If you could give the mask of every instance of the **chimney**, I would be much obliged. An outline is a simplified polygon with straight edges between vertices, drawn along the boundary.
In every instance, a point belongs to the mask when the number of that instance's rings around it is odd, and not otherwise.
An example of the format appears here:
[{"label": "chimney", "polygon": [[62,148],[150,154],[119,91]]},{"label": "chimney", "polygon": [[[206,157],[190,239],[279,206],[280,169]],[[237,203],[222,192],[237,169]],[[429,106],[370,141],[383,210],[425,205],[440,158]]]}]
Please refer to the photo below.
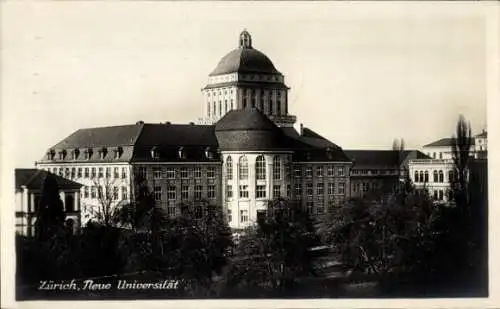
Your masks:
[{"label": "chimney", "polygon": [[193,122],[189,122],[189,125],[194,126],[196,124]]},{"label": "chimney", "polygon": [[172,124],[171,123],[170,121],[166,121],[168,122],[164,122],[166,123],[164,124],[168,126]]},{"label": "chimney", "polygon": [[144,121],[140,120],[136,122],[136,125],[140,125],[144,124]]},{"label": "chimney", "polygon": [[303,123],[300,123],[300,135],[303,135]]}]

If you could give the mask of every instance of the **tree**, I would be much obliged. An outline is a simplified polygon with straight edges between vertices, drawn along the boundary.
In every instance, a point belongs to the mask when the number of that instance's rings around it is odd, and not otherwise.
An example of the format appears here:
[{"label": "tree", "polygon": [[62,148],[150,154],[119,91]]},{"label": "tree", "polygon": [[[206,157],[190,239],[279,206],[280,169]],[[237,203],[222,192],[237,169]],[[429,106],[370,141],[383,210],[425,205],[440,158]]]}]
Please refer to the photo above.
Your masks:
[{"label": "tree", "polygon": [[36,224],[35,226],[37,239],[47,239],[59,229],[63,227],[65,218],[64,207],[59,194],[59,187],[55,176],[48,172],[42,186],[42,194],[36,212]]},{"label": "tree", "polygon": [[245,289],[267,290],[282,293],[291,293],[295,285],[302,279],[314,274],[312,256],[309,249],[317,243],[316,237],[312,223],[306,212],[302,210],[299,204],[282,199],[277,199],[269,202],[267,210],[259,213],[257,224],[247,228],[236,246],[232,264],[229,268],[226,277],[226,283],[232,290]]}]

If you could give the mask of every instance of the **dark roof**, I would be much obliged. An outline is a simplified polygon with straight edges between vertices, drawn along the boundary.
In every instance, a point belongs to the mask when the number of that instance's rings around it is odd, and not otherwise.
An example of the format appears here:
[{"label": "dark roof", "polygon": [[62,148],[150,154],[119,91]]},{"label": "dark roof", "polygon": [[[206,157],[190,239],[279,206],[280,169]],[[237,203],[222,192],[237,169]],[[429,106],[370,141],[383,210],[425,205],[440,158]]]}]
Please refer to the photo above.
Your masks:
[{"label": "dark roof", "polygon": [[46,178],[49,174],[54,177],[57,182],[59,189],[63,190],[68,189],[79,189],[84,185],[62,177],[44,170],[36,169],[28,169],[16,168],[15,171],[15,183],[16,189],[21,189],[22,186],[25,186],[29,189],[41,189]]},{"label": "dark roof", "polygon": [[108,146],[120,146],[133,145],[135,144],[144,125],[143,123],[139,123],[135,125],[112,126],[108,127],[88,128],[80,129],[75,132],[54,146],[53,148],[58,149],[85,148],[92,148]]},{"label": "dark roof", "polygon": [[344,150],[345,154],[352,160],[354,164],[353,169],[370,168],[399,168],[400,165],[405,163],[411,159],[429,159],[431,158],[419,151],[415,150],[405,150],[401,152],[393,150]]},{"label": "dark roof", "polygon": [[232,110],[227,113],[216,123],[215,127],[215,131],[230,131],[239,130],[237,131],[246,130],[273,131],[280,131],[278,127],[263,113],[259,110],[254,108],[247,108],[249,109],[236,110]]},{"label": "dark roof", "polygon": [[286,136],[267,116],[257,109],[250,108],[241,110],[232,110],[222,117],[215,125],[215,132],[221,150],[291,150],[294,146],[294,141]]},{"label": "dark roof", "polygon": [[275,67],[271,60],[263,53],[256,49],[249,47],[241,47],[231,51],[222,58],[215,69],[210,74],[210,76],[226,74],[238,72],[239,73],[256,73],[277,74],[281,74]]},{"label": "dark roof", "polygon": [[[423,146],[424,147],[451,147],[452,145],[453,138],[443,138],[441,139]],[[471,141],[471,145],[474,145],[475,143],[474,139],[472,137]]]},{"label": "dark roof", "polygon": [[231,81],[227,82],[223,82],[214,84],[209,84],[202,89],[208,89],[224,87],[233,86],[243,87],[251,89],[253,88],[256,89],[290,89],[284,83],[278,82],[256,81],[253,82],[249,81]]},{"label": "dark roof", "polygon": [[217,141],[214,134],[214,126],[210,125],[180,124],[144,124],[139,136],[135,144],[137,146],[152,146],[156,145],[171,146],[208,146],[217,147]]}]

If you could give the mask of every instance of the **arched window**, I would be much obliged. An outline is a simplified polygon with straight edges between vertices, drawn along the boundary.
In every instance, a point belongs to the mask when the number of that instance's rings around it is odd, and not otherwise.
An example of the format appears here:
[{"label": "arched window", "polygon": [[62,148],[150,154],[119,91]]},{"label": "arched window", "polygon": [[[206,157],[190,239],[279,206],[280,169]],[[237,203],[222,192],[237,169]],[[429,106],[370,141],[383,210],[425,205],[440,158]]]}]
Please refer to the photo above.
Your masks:
[{"label": "arched window", "polygon": [[424,182],[424,175],[423,171],[420,171],[419,173],[420,177],[419,178],[419,182]]},{"label": "arched window", "polygon": [[248,179],[248,161],[246,157],[244,156],[243,156],[239,158],[238,171],[239,169],[239,179],[242,180]]},{"label": "arched window", "polygon": [[277,180],[281,179],[281,161],[279,156],[275,156],[273,159],[273,179]]},{"label": "arched window", "polygon": [[255,168],[256,174],[256,179],[259,180],[265,180],[266,176],[266,165],[265,158],[261,155],[257,157],[256,162]]},{"label": "arched window", "polygon": [[219,116],[223,115],[222,114],[222,101],[219,100]]},{"label": "arched window", "polygon": [[424,174],[424,181],[425,183],[429,182],[429,175],[428,171],[425,171]]},{"label": "arched window", "polygon": [[231,155],[227,157],[226,166],[226,172],[227,178],[228,180],[232,180],[233,173],[232,172],[233,167]]},{"label": "arched window", "polygon": [[414,177],[414,181],[417,182],[419,182],[419,175],[418,171],[415,171]]},{"label": "arched window", "polygon": [[444,182],[444,174],[442,170],[440,170],[439,173],[439,182],[442,183]]},{"label": "arched window", "polygon": [[448,180],[450,183],[454,181],[455,180],[454,177],[455,179],[454,173],[451,169],[448,173]]},{"label": "arched window", "polygon": [[438,172],[435,170],[434,169],[433,176],[433,182],[438,182]]},{"label": "arched window", "polygon": [[269,109],[268,113],[269,115],[273,115],[273,109],[274,111],[273,104],[273,99],[271,98],[269,98]]}]

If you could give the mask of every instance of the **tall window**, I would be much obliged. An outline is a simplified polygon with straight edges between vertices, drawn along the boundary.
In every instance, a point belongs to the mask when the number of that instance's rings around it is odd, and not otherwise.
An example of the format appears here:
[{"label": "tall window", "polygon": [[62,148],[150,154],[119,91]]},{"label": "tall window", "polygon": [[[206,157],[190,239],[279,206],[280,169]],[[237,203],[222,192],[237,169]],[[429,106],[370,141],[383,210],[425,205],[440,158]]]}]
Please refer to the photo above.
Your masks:
[{"label": "tall window", "polygon": [[156,187],[155,185],[153,189],[154,197],[155,201],[161,201],[162,197],[162,191],[161,186],[156,185]]},{"label": "tall window", "polygon": [[232,212],[230,208],[227,208],[227,214],[228,222],[232,222]]},{"label": "tall window", "polygon": [[424,175],[423,171],[420,171],[419,174],[419,182],[424,182]]},{"label": "tall window", "polygon": [[215,185],[208,185],[207,195],[207,199],[208,198],[212,199],[215,198]]},{"label": "tall window", "polygon": [[119,178],[120,174],[119,176],[119,169],[118,167],[114,167],[114,170],[113,175],[115,179]]},{"label": "tall window", "polygon": [[327,176],[329,177],[333,177],[334,175],[334,167],[331,165],[330,164],[327,168]]},{"label": "tall window", "polygon": [[274,110],[273,102],[274,104],[272,97],[270,97],[269,100],[269,109],[268,113],[269,115],[273,115],[274,114],[273,110]]},{"label": "tall window", "polygon": [[337,170],[337,176],[342,176],[340,177],[344,176],[344,168],[342,167],[338,167]]},{"label": "tall window", "polygon": [[103,176],[103,169],[104,168],[100,167],[98,169],[98,178],[102,178]]},{"label": "tall window", "polygon": [[195,167],[193,171],[194,177],[195,178],[201,178],[201,167]]},{"label": "tall window", "polygon": [[312,216],[314,213],[313,214],[314,209],[314,205],[312,201],[308,201],[306,205],[307,205],[307,211],[308,215]]},{"label": "tall window", "polygon": [[173,168],[167,168],[166,173],[166,177],[169,179],[174,179],[175,177],[175,169]]},{"label": "tall window", "polygon": [[[334,195],[334,183],[328,183],[328,185],[327,192],[329,196]],[[359,187],[359,184],[358,185]]]},{"label": "tall window", "polygon": [[316,176],[319,177],[323,177],[323,168],[322,166],[318,166],[317,168],[316,166]]},{"label": "tall window", "polygon": [[127,169],[128,168],[124,167],[122,169],[122,176],[121,174],[122,179],[125,179],[127,176]]},{"label": "tall window", "polygon": [[153,168],[153,175],[154,179],[160,179],[161,177],[161,168],[157,167]]},{"label": "tall window", "polygon": [[84,186],[84,192],[83,190],[84,194],[83,193],[84,197],[84,198],[88,198],[89,196],[89,188],[88,186]]},{"label": "tall window", "polygon": [[122,189],[122,199],[124,200],[128,199],[128,195],[127,188],[126,186],[122,186],[121,191]]},{"label": "tall window", "polygon": [[424,174],[424,182],[427,182],[425,183],[429,182],[429,175],[428,171],[425,171]]},{"label": "tall window", "polygon": [[308,196],[312,196],[313,194],[313,184],[311,183],[306,183],[306,195]]},{"label": "tall window", "polygon": [[84,178],[89,178],[89,168],[84,168]]},{"label": "tall window", "polygon": [[107,176],[104,176],[108,179],[111,178],[111,169],[110,167],[106,167],[105,174]]},{"label": "tall window", "polygon": [[181,188],[181,199],[186,200],[188,199],[189,195],[189,186],[185,185],[182,185]]},{"label": "tall window", "polygon": [[312,167],[306,167],[305,176],[308,177],[312,177]]},{"label": "tall window", "polygon": [[239,197],[242,198],[248,198],[249,196],[248,189],[248,185],[240,185],[239,188]]},{"label": "tall window", "polygon": [[75,178],[76,174],[76,168],[71,168],[71,178]]},{"label": "tall window", "polygon": [[273,185],[273,197],[276,198],[280,197],[281,195],[281,186],[279,185]]},{"label": "tall window", "polygon": [[239,179],[242,180],[248,179],[248,161],[246,157],[245,156],[241,156],[239,160],[239,169],[238,167],[239,173]]},{"label": "tall window", "polygon": [[317,183],[316,188],[317,189],[316,194],[320,197],[322,197],[324,194],[324,183]]},{"label": "tall window", "polygon": [[96,169],[97,168],[93,167],[91,169],[91,178],[95,178],[96,176]]},{"label": "tall window", "polygon": [[448,180],[449,182],[453,182],[455,180],[454,173],[451,169],[448,173]]},{"label": "tall window", "polygon": [[418,171],[415,171],[414,177],[414,181],[417,182],[419,182],[419,175]]},{"label": "tall window", "polygon": [[226,197],[228,198],[232,198],[233,196],[232,185],[227,185],[226,188]]},{"label": "tall window", "polygon": [[228,180],[232,180],[233,172],[233,167],[231,155],[227,157],[226,166],[226,172],[227,178]]},{"label": "tall window", "polygon": [[266,186],[264,185],[257,185],[256,188],[256,198],[265,198],[266,196]]},{"label": "tall window", "polygon": [[180,170],[180,177],[184,179],[188,178],[188,169],[186,167],[182,167]]},{"label": "tall window", "polygon": [[194,199],[196,200],[200,200],[202,197],[202,189],[203,189],[202,185],[195,185],[194,192]]},{"label": "tall window", "polygon": [[343,183],[339,183],[338,186],[338,193],[341,194],[345,194],[345,184]]},{"label": "tall window", "polygon": [[243,223],[248,221],[248,210],[240,210],[240,221]]},{"label": "tall window", "polygon": [[301,183],[295,183],[295,196],[296,198],[300,198],[300,197],[302,193],[302,188]]},{"label": "tall window", "polygon": [[256,162],[255,168],[256,172],[256,179],[259,180],[265,180],[266,176],[266,168],[265,163],[266,165],[265,158],[261,155],[257,157]]},{"label": "tall window", "polygon": [[80,178],[82,177],[82,168],[79,167],[77,170],[77,177]]},{"label": "tall window", "polygon": [[113,186],[113,200],[118,200],[119,198],[119,187],[115,186]]},{"label": "tall window", "polygon": [[433,182],[438,182],[438,173],[435,169],[433,172]]},{"label": "tall window", "polygon": [[[175,200],[176,198],[176,186],[168,186],[167,191],[167,199],[170,200]],[[160,188],[161,190],[161,187]],[[155,195],[156,197],[156,194]]]},{"label": "tall window", "polygon": [[294,170],[294,176],[297,177],[301,177],[302,175],[300,167],[295,167]]},{"label": "tall window", "polygon": [[440,170],[439,173],[439,182],[442,183],[444,182],[444,174],[442,170]]},{"label": "tall window", "polygon": [[273,159],[273,179],[277,180],[281,179],[281,161],[279,156],[275,156]]},{"label": "tall window", "polygon": [[215,167],[208,167],[207,170],[207,178],[211,179],[215,178]]}]

